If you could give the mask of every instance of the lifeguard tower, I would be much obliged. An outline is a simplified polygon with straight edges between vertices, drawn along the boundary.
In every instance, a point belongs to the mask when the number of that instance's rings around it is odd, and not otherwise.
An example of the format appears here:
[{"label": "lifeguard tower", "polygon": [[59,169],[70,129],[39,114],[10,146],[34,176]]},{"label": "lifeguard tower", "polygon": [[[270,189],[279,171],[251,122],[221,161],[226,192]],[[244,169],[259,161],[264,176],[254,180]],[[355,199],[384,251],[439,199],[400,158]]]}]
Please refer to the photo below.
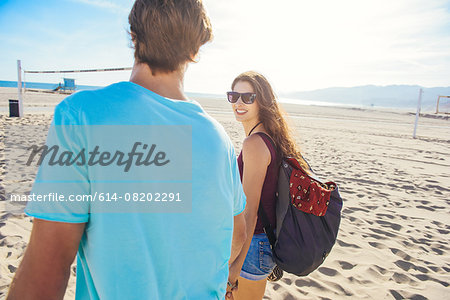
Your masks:
[{"label": "lifeguard tower", "polygon": [[75,91],[76,86],[75,85],[75,79],[67,78],[63,78],[64,82],[64,85],[60,87],[62,88],[59,90],[66,91]]}]

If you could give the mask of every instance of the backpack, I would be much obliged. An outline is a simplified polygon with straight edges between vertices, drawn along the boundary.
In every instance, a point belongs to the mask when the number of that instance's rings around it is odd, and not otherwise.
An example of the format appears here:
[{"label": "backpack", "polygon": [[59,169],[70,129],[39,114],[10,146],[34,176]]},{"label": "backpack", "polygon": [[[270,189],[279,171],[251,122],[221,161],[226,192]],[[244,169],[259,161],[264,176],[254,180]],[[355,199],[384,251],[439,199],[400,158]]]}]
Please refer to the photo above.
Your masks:
[{"label": "backpack", "polygon": [[328,255],[336,241],[340,223],[343,202],[336,184],[332,182],[322,183],[317,177],[309,175],[302,169],[298,161],[293,158],[284,158],[279,169],[279,176],[276,197],[276,231],[272,227],[264,210],[260,203],[258,211],[266,234],[270,242],[274,261],[280,269],[298,276],[306,276],[320,266]]}]

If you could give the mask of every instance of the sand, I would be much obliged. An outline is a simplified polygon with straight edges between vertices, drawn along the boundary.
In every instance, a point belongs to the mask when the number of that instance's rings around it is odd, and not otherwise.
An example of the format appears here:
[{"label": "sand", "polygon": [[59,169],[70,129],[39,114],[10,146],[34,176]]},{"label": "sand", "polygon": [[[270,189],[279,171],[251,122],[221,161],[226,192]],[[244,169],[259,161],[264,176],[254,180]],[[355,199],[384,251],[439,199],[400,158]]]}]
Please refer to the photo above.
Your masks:
[{"label": "sand", "polygon": [[[341,227],[336,245],[322,266],[307,277],[298,277],[287,274],[283,279],[275,283],[268,283],[265,299],[450,299],[450,254],[449,249],[450,233],[450,121],[448,117],[437,117],[431,114],[420,118],[416,139],[411,138],[415,115],[406,111],[310,106],[284,104],[284,109],[290,114],[290,122],[306,157],[318,175],[338,183],[344,203]],[[16,89],[0,88],[0,299],[5,296],[14,273],[19,264],[30,235],[31,219],[22,213],[23,206],[6,207],[5,188],[24,193],[28,192],[35,175],[33,171],[7,160],[5,155],[15,145],[5,144],[5,129],[21,125],[41,125],[33,128],[46,128],[51,120],[51,108],[66,96],[60,95],[29,93],[25,94],[25,118],[7,118],[7,99],[17,99]],[[245,135],[240,123],[236,122],[225,100],[197,99],[209,113],[223,125],[239,152]],[[44,139],[46,131],[35,129],[25,132],[28,141]],[[65,299],[74,299],[75,281],[74,265]]]}]

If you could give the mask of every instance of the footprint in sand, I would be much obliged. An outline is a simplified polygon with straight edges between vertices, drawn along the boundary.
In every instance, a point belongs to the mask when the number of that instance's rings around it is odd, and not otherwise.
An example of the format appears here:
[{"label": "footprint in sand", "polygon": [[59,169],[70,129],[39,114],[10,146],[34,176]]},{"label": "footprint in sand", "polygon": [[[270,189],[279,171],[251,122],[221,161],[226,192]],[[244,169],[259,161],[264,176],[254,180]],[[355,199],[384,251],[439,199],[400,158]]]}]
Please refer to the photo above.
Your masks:
[{"label": "footprint in sand", "polygon": [[383,197],[387,197],[386,198],[390,197],[390,194],[385,193],[381,192],[378,192],[378,196],[379,195]]},{"label": "footprint in sand", "polygon": [[275,283],[272,285],[272,289],[276,291],[277,290],[281,287],[281,285],[277,283]]},{"label": "footprint in sand", "polygon": [[445,209],[446,207],[434,205],[430,207],[435,210]]},{"label": "footprint in sand", "polygon": [[349,217],[348,220],[349,218],[350,222],[355,222],[356,220],[356,218],[354,217]]},{"label": "footprint in sand", "polygon": [[410,185],[403,185],[401,188],[405,190],[413,190],[416,188],[414,186]]},{"label": "footprint in sand", "polygon": [[14,274],[17,269],[18,268],[10,264],[8,266],[9,271],[13,274]]},{"label": "footprint in sand", "polygon": [[441,191],[450,192],[450,189],[445,188],[439,185],[437,185],[429,184],[425,186],[429,189],[436,190],[434,189]]},{"label": "footprint in sand", "polygon": [[415,200],[415,202],[419,202],[424,205],[427,205],[431,203],[430,201],[424,200]]},{"label": "footprint in sand", "polygon": [[413,269],[415,269],[415,265],[407,261],[399,260],[393,263],[396,265],[404,271],[406,271],[406,272],[412,268]]},{"label": "footprint in sand", "polygon": [[391,295],[397,300],[404,299],[405,299],[401,294],[394,290],[390,290]]},{"label": "footprint in sand", "polygon": [[446,225],[438,221],[431,221],[431,223],[440,227],[444,227],[445,225],[446,229],[450,229],[450,225]]},{"label": "footprint in sand", "polygon": [[436,209],[427,206],[419,205],[417,206],[416,207],[416,208],[421,209],[423,209],[434,212],[435,210]]},{"label": "footprint in sand", "polygon": [[390,248],[391,252],[395,255],[399,256],[401,258],[406,261],[411,261],[411,256],[407,254],[401,250],[394,248]]},{"label": "footprint in sand", "polygon": [[442,285],[445,287],[448,287],[450,283],[442,281],[425,274],[414,274],[416,275],[412,275],[421,281],[433,281]]},{"label": "footprint in sand", "polygon": [[437,181],[429,179],[425,179],[426,182],[433,183],[440,183]]},{"label": "footprint in sand", "polygon": [[393,238],[397,237],[399,235],[393,234],[391,233],[386,231],[374,228],[369,228],[370,231],[371,229],[371,231],[376,233],[380,235],[383,235],[388,237]]},{"label": "footprint in sand", "polygon": [[399,231],[402,227],[401,225],[385,221],[381,220],[378,220],[375,222],[383,226],[384,227],[389,227],[393,229],[394,230]]},{"label": "footprint in sand", "polygon": [[439,267],[433,266],[428,266],[429,269],[436,273],[438,273],[440,271]]},{"label": "footprint in sand", "polygon": [[394,215],[388,214],[377,213],[377,215],[376,213],[377,217],[385,217],[389,219],[394,219],[395,217]]},{"label": "footprint in sand", "polygon": [[385,275],[388,271],[388,270],[382,267],[378,266],[374,266],[380,274]]},{"label": "footprint in sand", "polygon": [[438,255],[442,255],[445,253],[443,251],[437,248],[432,248],[431,250],[437,254]]},{"label": "footprint in sand", "polygon": [[388,247],[383,244],[376,242],[369,242],[369,245],[377,249],[384,249]]},{"label": "footprint in sand", "polygon": [[[447,235],[450,231],[445,229],[437,229],[437,230],[440,234]],[[0,226],[1,228],[1,224]]]},{"label": "footprint in sand", "polygon": [[343,270],[349,270],[353,269],[356,265],[354,265],[348,262],[344,261],[338,261],[338,262]]},{"label": "footprint in sand", "polygon": [[339,246],[346,248],[353,248],[360,249],[361,247],[355,244],[349,244],[339,240],[337,242]]},{"label": "footprint in sand", "polygon": [[347,207],[349,208],[345,208],[342,213],[345,214],[350,214],[357,211],[361,211],[367,213],[371,212],[370,211],[366,209],[355,207]]},{"label": "footprint in sand", "polygon": [[430,277],[428,275],[424,274],[415,274],[417,275],[412,275],[421,281],[425,281],[430,280]]},{"label": "footprint in sand", "polygon": [[295,280],[295,285],[300,288],[303,287],[313,287],[323,290],[321,289],[325,289],[323,286],[314,280],[310,279],[299,279]]},{"label": "footprint in sand", "polygon": [[317,270],[321,273],[327,276],[328,276],[332,277],[337,275],[338,274],[340,273],[334,269],[329,268],[325,267],[321,267]]},{"label": "footprint in sand", "polygon": [[391,278],[391,280],[393,280],[398,284],[407,284],[414,285],[413,283],[414,281],[410,279],[407,275],[400,273],[394,272],[394,273]]}]

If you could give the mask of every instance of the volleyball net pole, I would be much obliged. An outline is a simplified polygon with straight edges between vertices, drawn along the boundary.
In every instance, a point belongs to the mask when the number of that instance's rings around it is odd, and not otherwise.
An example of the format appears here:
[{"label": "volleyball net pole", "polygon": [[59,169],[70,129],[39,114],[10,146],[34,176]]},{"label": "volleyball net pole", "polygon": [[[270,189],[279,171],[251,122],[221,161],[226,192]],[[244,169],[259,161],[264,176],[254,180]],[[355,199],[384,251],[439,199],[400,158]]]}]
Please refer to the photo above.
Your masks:
[{"label": "volleyball net pole", "polygon": [[422,87],[421,89],[420,87],[419,93],[417,109],[416,114],[414,127],[413,136],[414,140],[416,137],[416,132],[421,109],[421,102],[423,91]]},{"label": "volleyball net pole", "polygon": [[21,60],[17,60],[18,79],[17,83],[18,85],[18,103],[19,113],[19,117],[23,117],[23,104],[22,85],[22,73]]}]

